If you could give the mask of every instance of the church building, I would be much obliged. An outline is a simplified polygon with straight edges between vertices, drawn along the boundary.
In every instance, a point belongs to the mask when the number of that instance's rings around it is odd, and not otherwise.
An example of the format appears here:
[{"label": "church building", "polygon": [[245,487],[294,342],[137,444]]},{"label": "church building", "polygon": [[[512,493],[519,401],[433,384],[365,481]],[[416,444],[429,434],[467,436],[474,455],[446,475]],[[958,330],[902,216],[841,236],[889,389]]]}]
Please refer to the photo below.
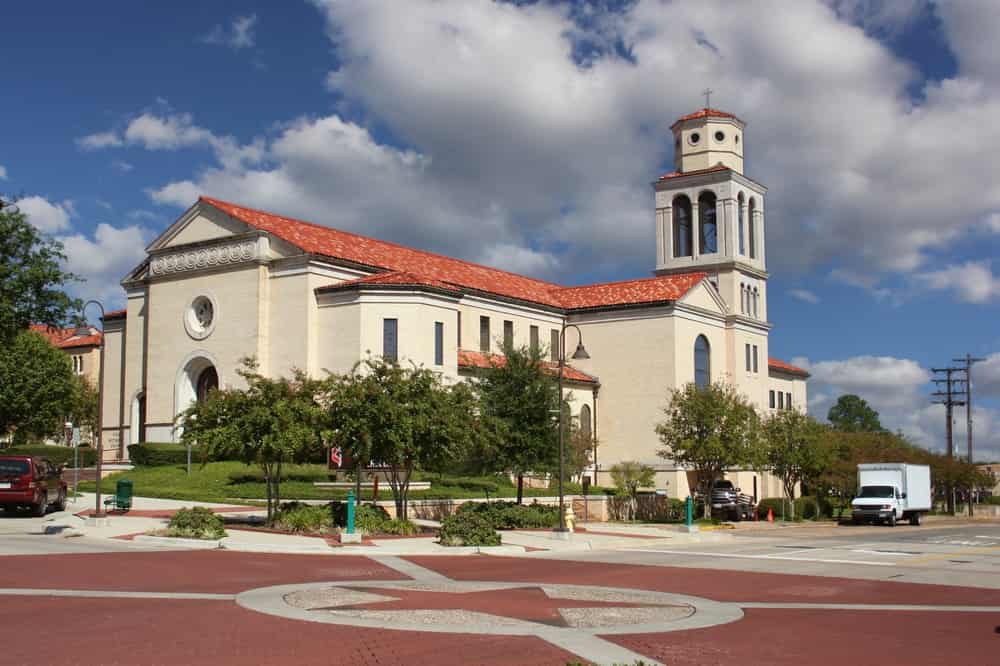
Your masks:
[{"label": "church building", "polygon": [[[203,196],[147,248],[146,259],[122,280],[128,308],[105,316],[105,371],[102,425],[106,455],[124,460],[130,443],[179,439],[178,414],[213,388],[241,386],[240,358],[255,356],[264,375],[282,376],[299,367],[314,376],[346,372],[369,353],[437,369],[450,381],[476,375],[506,343],[546,348],[555,367],[562,328],[569,357],[581,336],[590,358],[570,360],[564,376],[573,417],[598,445],[592,474],[600,484],[610,484],[609,468],[624,460],[638,460],[657,469],[657,486],[678,498],[689,494],[688,472],[655,455],[661,446],[655,431],[670,388],[725,380],[737,387],[764,414],[777,409],[805,409],[807,372],[770,356],[767,298],[765,187],[743,174],[744,123],[732,114],[706,107],[675,122],[675,170],[654,182],[655,224],[656,264],[652,277],[602,284],[564,286]],[[779,485],[768,475],[740,472],[731,477],[758,497],[779,496]]]}]

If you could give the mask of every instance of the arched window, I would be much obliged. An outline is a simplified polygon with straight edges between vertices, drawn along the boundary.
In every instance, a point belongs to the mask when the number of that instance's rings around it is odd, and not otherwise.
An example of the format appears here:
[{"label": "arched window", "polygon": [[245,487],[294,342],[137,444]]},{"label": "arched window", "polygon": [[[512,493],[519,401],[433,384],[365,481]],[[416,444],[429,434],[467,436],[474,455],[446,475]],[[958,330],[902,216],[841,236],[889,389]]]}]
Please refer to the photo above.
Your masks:
[{"label": "arched window", "polygon": [[748,215],[749,221],[748,232],[749,254],[751,259],[756,258],[756,235],[755,231],[756,215],[756,203],[755,199],[751,197],[749,201],[749,208]]},{"label": "arched window", "polygon": [[695,341],[694,352],[694,378],[696,386],[703,388],[708,386],[711,382],[710,367],[710,346],[707,338],[703,335],[699,335]]},{"label": "arched window", "polygon": [[741,300],[741,313],[746,314],[747,310],[747,305],[748,301],[747,296],[747,286],[741,282],[741,292],[740,296]]},{"label": "arched window", "polygon": [[685,196],[679,196],[674,199],[672,204],[673,226],[673,251],[674,257],[692,256],[693,252],[692,235],[692,208],[690,200]]},{"label": "arched window", "polygon": [[740,192],[737,199],[738,219],[738,251],[740,255],[745,255],[745,230],[744,207],[745,203],[743,193]]},{"label": "arched window", "polygon": [[758,303],[759,299],[758,297],[759,293],[756,287],[753,290],[753,305],[752,309],[753,311],[753,315],[756,319],[758,316]]},{"label": "arched window", "polygon": [[698,201],[699,205],[699,249],[701,254],[709,254],[717,252],[717,230],[716,207],[716,198],[714,194],[709,192],[701,193]]},{"label": "arched window", "polygon": [[591,438],[592,429],[591,412],[589,405],[583,405],[580,410],[579,417],[579,423],[580,431],[585,439],[589,441]]}]

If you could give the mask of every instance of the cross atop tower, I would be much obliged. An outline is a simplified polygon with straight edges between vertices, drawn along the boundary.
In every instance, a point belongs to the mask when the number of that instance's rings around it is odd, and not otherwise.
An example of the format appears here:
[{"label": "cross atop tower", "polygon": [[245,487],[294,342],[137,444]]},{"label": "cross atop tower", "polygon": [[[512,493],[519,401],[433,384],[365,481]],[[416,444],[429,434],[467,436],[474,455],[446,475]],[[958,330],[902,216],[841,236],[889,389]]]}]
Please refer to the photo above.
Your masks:
[{"label": "cross atop tower", "polygon": [[710,95],[714,92],[711,88],[707,88],[701,92],[705,97],[706,101],[705,102],[705,108],[710,108]]}]

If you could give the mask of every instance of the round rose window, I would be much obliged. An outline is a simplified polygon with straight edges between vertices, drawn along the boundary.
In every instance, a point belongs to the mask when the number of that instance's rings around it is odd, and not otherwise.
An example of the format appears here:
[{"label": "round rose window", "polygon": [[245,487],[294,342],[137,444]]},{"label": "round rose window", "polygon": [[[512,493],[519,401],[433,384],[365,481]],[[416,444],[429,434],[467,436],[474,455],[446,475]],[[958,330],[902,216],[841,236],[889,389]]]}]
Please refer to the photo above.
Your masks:
[{"label": "round rose window", "polygon": [[202,295],[195,298],[191,303],[185,315],[184,320],[185,327],[189,335],[196,339],[202,339],[206,337],[212,332],[216,318],[216,308],[213,300],[207,296]]}]

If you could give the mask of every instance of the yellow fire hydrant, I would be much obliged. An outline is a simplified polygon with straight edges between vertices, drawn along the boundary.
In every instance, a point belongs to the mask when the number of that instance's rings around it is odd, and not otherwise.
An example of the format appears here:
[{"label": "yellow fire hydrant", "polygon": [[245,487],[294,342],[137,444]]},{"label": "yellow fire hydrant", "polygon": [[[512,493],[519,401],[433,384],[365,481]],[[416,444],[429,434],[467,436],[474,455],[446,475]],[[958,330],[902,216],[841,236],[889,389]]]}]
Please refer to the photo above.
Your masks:
[{"label": "yellow fire hydrant", "polygon": [[574,532],[575,516],[571,502],[565,505],[564,516],[564,520],[567,532]]}]

